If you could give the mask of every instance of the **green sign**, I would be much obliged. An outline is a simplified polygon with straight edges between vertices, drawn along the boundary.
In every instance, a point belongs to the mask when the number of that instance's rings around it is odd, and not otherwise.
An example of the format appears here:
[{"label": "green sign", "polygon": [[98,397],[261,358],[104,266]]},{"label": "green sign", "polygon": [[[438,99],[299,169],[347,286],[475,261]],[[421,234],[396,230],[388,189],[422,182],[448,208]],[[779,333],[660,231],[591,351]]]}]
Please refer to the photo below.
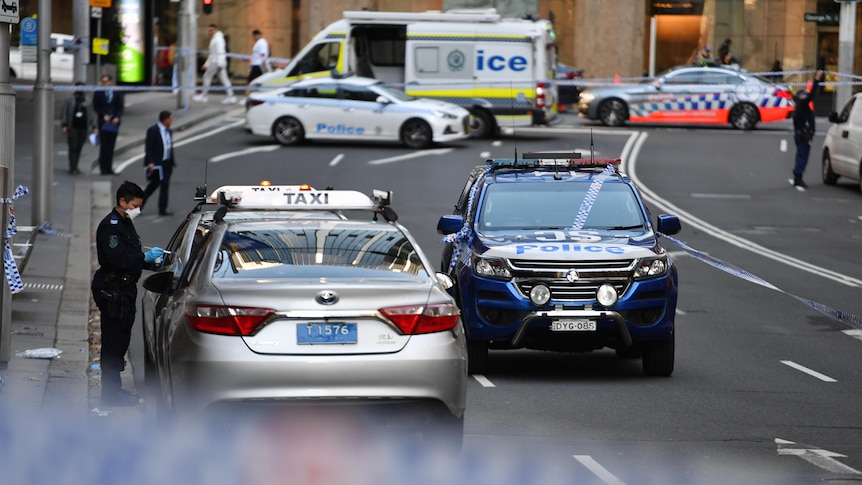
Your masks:
[{"label": "green sign", "polygon": [[824,24],[838,24],[840,17],[838,13],[804,13],[804,20],[807,22],[814,22]]},{"label": "green sign", "polygon": [[124,83],[140,83],[144,81],[145,71],[144,43],[143,4],[143,0],[120,0],[119,4],[120,12],[120,21],[123,26],[123,43],[119,50],[118,69],[118,81]]}]

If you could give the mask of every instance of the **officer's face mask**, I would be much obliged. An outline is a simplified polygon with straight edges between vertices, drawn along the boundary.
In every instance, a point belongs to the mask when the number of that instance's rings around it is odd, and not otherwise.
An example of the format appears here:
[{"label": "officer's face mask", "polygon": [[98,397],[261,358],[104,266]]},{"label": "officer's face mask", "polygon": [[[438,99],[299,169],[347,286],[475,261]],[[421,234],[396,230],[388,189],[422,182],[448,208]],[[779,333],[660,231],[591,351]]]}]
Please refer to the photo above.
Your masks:
[{"label": "officer's face mask", "polygon": [[140,207],[125,209],[126,216],[131,220],[134,220],[139,214],[140,216],[141,210]]}]

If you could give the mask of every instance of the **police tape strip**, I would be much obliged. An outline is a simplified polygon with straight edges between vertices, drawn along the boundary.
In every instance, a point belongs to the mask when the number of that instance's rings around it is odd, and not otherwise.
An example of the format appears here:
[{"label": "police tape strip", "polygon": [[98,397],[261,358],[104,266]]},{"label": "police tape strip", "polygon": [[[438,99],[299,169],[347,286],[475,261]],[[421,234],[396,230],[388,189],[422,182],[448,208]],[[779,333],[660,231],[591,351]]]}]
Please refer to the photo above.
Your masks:
[{"label": "police tape strip", "polygon": [[464,217],[464,223],[457,233],[446,235],[441,241],[453,244],[453,249],[449,264],[449,269],[451,272],[461,255],[461,249],[463,245],[467,244],[472,235],[472,229],[469,223],[471,219],[474,202],[477,190],[482,185],[484,180],[493,168],[490,164],[479,176],[471,189],[467,203],[467,212]]},{"label": "police tape strip", "polygon": [[[17,294],[25,288],[15,261],[11,246],[11,239],[17,232],[14,211],[10,205],[9,211],[10,217],[6,231],[4,255],[4,268],[7,281],[9,285],[11,294]],[[5,204],[12,204],[13,201],[29,193],[27,187],[19,185],[11,198],[0,198],[0,203]]]},{"label": "police tape strip", "polygon": [[66,238],[71,238],[73,234],[58,231],[51,229],[53,223],[46,221],[35,227],[37,231],[42,234],[59,237]]},{"label": "police tape strip", "polygon": [[573,230],[581,230],[592,208],[599,191],[607,178],[616,173],[615,169],[612,164],[608,164],[607,166],[599,175],[595,176],[582,202],[572,226]]},{"label": "police tape strip", "polygon": [[657,233],[660,237],[665,238],[684,251],[699,260],[715,268],[742,279],[787,295],[803,303],[811,308],[844,324],[858,329],[862,329],[862,323],[856,315],[794,295],[783,290],[755,275],[733,265],[703,253],[668,235]]}]

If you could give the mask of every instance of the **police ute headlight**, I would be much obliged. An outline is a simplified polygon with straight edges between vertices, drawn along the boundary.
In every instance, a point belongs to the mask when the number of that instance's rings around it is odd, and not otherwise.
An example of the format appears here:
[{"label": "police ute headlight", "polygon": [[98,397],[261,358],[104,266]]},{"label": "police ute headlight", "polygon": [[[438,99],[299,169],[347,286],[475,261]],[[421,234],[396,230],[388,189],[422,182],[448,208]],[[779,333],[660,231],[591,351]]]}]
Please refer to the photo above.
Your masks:
[{"label": "police ute headlight", "polygon": [[505,279],[511,279],[512,276],[506,264],[503,260],[496,258],[486,258],[475,256],[473,262],[474,272],[478,275],[492,278]]},{"label": "police ute headlight", "polygon": [[597,300],[600,304],[606,307],[609,307],[616,303],[618,298],[617,292],[614,286],[606,283],[601,285],[598,289],[596,294]]},{"label": "police ute headlight", "polygon": [[664,275],[667,271],[668,267],[667,256],[658,256],[660,257],[642,259],[638,261],[634,275],[635,279],[640,279],[654,277]]},{"label": "police ute headlight", "polygon": [[546,285],[542,284],[536,284],[530,291],[530,300],[534,305],[539,306],[543,306],[549,302],[551,295],[550,289]]},{"label": "police ute headlight", "polygon": [[434,115],[440,118],[449,119],[457,119],[456,115],[440,111],[433,111]]}]

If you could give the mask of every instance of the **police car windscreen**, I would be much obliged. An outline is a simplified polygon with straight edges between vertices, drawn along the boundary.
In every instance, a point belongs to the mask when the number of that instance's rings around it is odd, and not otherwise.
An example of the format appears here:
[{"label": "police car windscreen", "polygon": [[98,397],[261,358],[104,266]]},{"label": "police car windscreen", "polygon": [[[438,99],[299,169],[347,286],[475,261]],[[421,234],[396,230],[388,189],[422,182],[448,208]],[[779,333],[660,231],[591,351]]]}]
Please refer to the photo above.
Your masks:
[{"label": "police car windscreen", "polygon": [[[480,231],[504,231],[522,229],[560,229],[571,227],[584,200],[590,183],[526,183],[520,182],[516,184],[504,183],[493,184],[488,187],[479,213],[478,226]],[[583,229],[636,231],[641,232],[645,230],[644,218],[633,192],[629,186],[619,183],[606,183],[601,186],[594,202],[590,208]]]},{"label": "police car windscreen", "polygon": [[308,221],[302,225],[268,224],[253,226],[245,225],[227,230],[221,244],[212,275],[214,279],[259,278],[402,278],[408,279],[427,278],[429,274],[409,240],[398,230],[387,225],[371,228],[366,224],[359,226],[348,221],[329,223],[318,221]]}]

